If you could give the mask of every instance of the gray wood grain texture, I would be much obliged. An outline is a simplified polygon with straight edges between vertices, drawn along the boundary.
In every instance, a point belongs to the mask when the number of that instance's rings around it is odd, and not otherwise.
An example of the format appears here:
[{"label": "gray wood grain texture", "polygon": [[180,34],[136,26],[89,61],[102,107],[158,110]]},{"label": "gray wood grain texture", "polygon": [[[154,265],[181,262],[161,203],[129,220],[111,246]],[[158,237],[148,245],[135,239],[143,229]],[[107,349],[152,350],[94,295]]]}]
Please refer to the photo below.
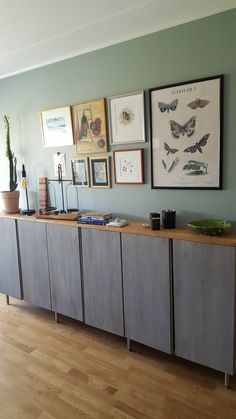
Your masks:
[{"label": "gray wood grain texture", "polygon": [[79,232],[80,230],[73,227],[49,224],[46,225],[47,233],[50,281],[51,290],[52,310],[78,320],[83,320],[82,302],[80,257],[79,238]]},{"label": "gray wood grain texture", "polygon": [[176,355],[230,374],[234,372],[234,344],[235,322],[235,248],[231,247],[174,240],[173,246],[174,268],[175,348]]},{"label": "gray wood grain texture", "polygon": [[49,280],[48,258],[47,251],[46,231],[46,227],[44,223],[40,223],[29,221],[23,221],[19,220],[18,222],[19,247],[22,275],[23,291],[25,300],[33,304],[44,308],[51,309],[51,302]]},{"label": "gray wood grain texture", "polygon": [[13,297],[21,299],[22,297],[18,255],[17,237],[16,230],[16,222],[14,219],[0,218],[0,238],[1,236],[0,245],[0,292]]},{"label": "gray wood grain texture", "polygon": [[170,284],[169,255],[169,240],[164,238],[147,237],[122,233],[123,284],[124,288],[125,331],[128,338],[158,349],[168,353],[172,350],[171,345],[172,341],[171,336],[171,307]]},{"label": "gray wood grain texture", "polygon": [[121,271],[121,261],[120,238],[120,234],[108,231],[101,231],[89,229],[81,229],[82,238],[84,283],[84,303],[85,323],[119,335],[124,335],[123,320],[122,278]]}]

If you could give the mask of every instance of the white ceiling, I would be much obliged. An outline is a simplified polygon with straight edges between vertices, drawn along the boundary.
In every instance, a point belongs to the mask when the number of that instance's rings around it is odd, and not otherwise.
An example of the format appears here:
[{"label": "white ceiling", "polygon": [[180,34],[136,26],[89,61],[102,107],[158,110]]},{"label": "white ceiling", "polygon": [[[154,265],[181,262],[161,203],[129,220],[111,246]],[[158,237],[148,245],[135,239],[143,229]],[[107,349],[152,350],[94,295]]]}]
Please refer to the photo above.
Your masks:
[{"label": "white ceiling", "polygon": [[236,7],[236,0],[0,0],[0,79],[9,76],[97,49],[183,23]]}]

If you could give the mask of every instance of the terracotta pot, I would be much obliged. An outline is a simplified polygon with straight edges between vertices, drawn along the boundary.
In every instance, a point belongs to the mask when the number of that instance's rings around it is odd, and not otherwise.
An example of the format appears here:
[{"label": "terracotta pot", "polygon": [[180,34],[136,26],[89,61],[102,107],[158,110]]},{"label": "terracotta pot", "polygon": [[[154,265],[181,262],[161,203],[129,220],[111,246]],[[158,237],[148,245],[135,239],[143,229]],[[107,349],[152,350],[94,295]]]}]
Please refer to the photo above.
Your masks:
[{"label": "terracotta pot", "polygon": [[2,191],[0,192],[0,196],[2,201],[2,205],[3,207],[2,211],[7,214],[14,214],[19,213],[19,198],[20,194],[19,191],[15,190],[17,191]]}]

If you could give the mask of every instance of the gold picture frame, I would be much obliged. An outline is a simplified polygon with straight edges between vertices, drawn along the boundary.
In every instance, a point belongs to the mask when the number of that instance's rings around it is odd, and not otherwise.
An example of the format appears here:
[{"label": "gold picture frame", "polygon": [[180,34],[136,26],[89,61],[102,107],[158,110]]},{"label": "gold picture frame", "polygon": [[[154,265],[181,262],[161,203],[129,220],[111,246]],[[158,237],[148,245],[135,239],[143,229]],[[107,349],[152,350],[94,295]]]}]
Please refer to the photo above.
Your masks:
[{"label": "gold picture frame", "polygon": [[100,99],[96,100],[73,105],[72,109],[73,113],[73,123],[75,140],[76,146],[76,150],[78,154],[82,154],[101,153],[107,152],[107,127],[106,123],[105,102],[105,98]]}]

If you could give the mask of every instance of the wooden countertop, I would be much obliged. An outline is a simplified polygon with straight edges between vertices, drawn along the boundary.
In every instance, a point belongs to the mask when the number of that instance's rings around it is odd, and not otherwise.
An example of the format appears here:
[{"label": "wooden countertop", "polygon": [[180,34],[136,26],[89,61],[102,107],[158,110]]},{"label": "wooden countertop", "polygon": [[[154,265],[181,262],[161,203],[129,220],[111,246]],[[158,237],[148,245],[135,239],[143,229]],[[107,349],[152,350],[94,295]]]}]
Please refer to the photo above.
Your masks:
[{"label": "wooden countertop", "polygon": [[173,229],[168,229],[152,230],[148,228],[144,228],[142,224],[147,222],[145,221],[136,221],[128,220],[129,224],[121,228],[119,227],[111,227],[96,225],[80,224],[75,221],[56,220],[46,219],[37,219],[35,215],[29,216],[25,216],[18,214],[7,215],[0,212],[0,218],[8,218],[25,221],[37,222],[49,224],[56,224],[71,227],[92,229],[109,231],[123,233],[133,234],[154,237],[166,238],[170,239],[192,241],[202,243],[215,244],[229,246],[236,246],[236,232],[227,232],[219,236],[208,236],[200,234],[195,233],[184,227],[177,228]]}]

